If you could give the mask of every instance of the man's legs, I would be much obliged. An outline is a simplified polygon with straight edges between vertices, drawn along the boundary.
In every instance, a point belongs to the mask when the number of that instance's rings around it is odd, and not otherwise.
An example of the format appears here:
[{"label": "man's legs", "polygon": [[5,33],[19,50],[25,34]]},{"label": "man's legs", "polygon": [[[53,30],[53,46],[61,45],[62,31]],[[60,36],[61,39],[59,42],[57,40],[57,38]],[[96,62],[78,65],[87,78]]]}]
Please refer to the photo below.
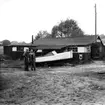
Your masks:
[{"label": "man's legs", "polygon": [[31,70],[33,70],[33,65],[32,61],[30,62]]},{"label": "man's legs", "polygon": [[31,70],[35,70],[34,71],[36,70],[35,63],[33,62],[31,62]]},{"label": "man's legs", "polygon": [[35,62],[33,62],[33,68],[35,72],[36,69]]},{"label": "man's legs", "polygon": [[25,71],[29,71],[28,63],[25,63]]}]

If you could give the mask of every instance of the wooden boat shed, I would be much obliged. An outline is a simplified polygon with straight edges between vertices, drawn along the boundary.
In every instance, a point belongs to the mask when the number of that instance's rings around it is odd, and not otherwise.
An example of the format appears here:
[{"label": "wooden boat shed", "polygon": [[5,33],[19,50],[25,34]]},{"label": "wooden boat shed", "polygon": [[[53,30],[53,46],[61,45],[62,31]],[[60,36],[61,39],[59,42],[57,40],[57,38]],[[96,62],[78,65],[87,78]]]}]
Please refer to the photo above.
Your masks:
[{"label": "wooden boat shed", "polygon": [[32,48],[36,50],[36,56],[43,56],[49,52],[54,51],[54,50],[59,53],[59,52],[66,51],[64,50],[71,51],[72,49],[73,53],[73,60],[79,61],[80,59],[84,61],[87,61],[91,59],[99,59],[103,58],[105,52],[103,43],[102,42],[100,37],[99,36],[91,35],[86,36],[85,34],[85,36],[73,38],[72,37],[66,38],[46,38],[42,39],[34,40],[33,44],[21,44],[23,45],[17,44],[6,46],[4,46],[4,54],[8,55],[12,57],[12,59],[21,59],[24,51],[27,48]]},{"label": "wooden boat shed", "polygon": [[70,51],[72,50],[73,52],[73,60],[78,61],[81,59],[81,60],[86,61],[90,60],[91,59],[99,59],[103,58],[103,57],[105,53],[104,46],[102,42],[100,37],[99,36],[91,35],[86,36],[86,35],[81,37],[77,37],[61,38],[50,38],[35,40],[33,44],[33,46],[36,46],[35,49],[42,50],[42,56],[49,52],[54,50],[58,52],[58,53],[65,50]]},{"label": "wooden boat shed", "polygon": [[23,59],[23,54],[25,50],[30,48],[31,44],[9,44],[11,45],[4,46],[4,54],[10,56],[13,60],[22,59]]}]

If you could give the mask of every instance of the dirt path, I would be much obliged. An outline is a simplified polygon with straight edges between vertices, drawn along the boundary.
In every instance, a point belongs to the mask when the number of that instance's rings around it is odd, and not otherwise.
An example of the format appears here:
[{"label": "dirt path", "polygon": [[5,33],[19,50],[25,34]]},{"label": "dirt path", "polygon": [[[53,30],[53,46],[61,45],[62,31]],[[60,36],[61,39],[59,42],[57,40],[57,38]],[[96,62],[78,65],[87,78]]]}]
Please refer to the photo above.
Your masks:
[{"label": "dirt path", "polygon": [[105,63],[101,61],[95,61],[95,62],[91,64],[87,64],[79,65],[73,67],[69,66],[57,67],[53,68],[49,68],[41,69],[42,70],[47,71],[51,73],[74,73],[72,74],[76,73],[89,72],[105,72]]},{"label": "dirt path", "polygon": [[5,68],[1,69],[1,74],[4,79],[4,85],[8,87],[2,91],[0,91],[0,94],[2,94],[0,97],[0,105],[105,105],[105,66],[104,62],[100,61],[97,61],[91,64],[78,65],[73,67],[69,66],[56,67],[44,68],[37,68],[37,70],[36,72],[32,71],[26,72],[23,68],[19,69],[15,68]]}]

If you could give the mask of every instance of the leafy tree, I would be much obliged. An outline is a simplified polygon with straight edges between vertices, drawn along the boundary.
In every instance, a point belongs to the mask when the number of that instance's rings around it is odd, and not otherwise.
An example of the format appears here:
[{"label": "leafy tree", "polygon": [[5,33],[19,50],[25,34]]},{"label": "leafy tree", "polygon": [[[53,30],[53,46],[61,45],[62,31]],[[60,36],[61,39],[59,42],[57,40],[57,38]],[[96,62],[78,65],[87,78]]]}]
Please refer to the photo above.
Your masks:
[{"label": "leafy tree", "polygon": [[52,29],[52,37],[72,37],[83,36],[84,34],[84,33],[79,26],[78,26],[76,21],[71,19],[72,20],[67,19],[66,21],[60,21],[62,22],[58,25],[55,25]]},{"label": "leafy tree", "polygon": [[36,40],[40,38],[47,38],[52,37],[50,38],[64,37],[74,37],[83,36],[84,34],[84,33],[79,26],[78,26],[76,21],[72,19],[68,19],[64,21],[61,21],[59,25],[57,25],[53,26],[51,34],[50,34],[46,31],[39,31],[35,38]]},{"label": "leafy tree", "polygon": [[3,40],[2,42],[3,46],[6,46],[11,44],[12,43],[8,40]]},{"label": "leafy tree", "polygon": [[18,44],[18,41],[12,41],[11,44]]},{"label": "leafy tree", "polygon": [[39,31],[36,36],[35,38],[36,40],[42,38],[46,38],[50,37],[50,34],[46,31]]}]

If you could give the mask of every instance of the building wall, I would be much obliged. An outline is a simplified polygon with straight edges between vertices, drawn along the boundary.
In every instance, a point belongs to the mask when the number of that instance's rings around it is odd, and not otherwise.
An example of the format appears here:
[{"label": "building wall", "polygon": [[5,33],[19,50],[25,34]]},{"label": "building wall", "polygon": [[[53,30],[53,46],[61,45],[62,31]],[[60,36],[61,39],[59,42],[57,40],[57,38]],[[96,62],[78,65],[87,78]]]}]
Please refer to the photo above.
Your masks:
[{"label": "building wall", "polygon": [[103,59],[103,58],[105,55],[105,49],[102,43],[96,43],[92,44],[91,48],[92,52],[91,50],[91,55],[92,59]]},{"label": "building wall", "polygon": [[5,53],[3,51],[3,47],[4,46],[0,45],[0,54],[1,54]]},{"label": "building wall", "polygon": [[22,54],[23,56],[24,51],[28,48],[30,47],[24,46],[4,46],[4,54],[9,56],[14,60],[18,59],[22,59],[23,58]]},{"label": "building wall", "polygon": [[11,52],[11,56],[13,60],[22,59],[23,59],[23,53],[25,52],[16,51],[18,52]]},{"label": "building wall", "polygon": [[72,49],[73,53],[73,57],[72,62],[79,63],[77,62],[83,61],[81,62],[86,62],[90,60],[91,58],[91,46],[89,45],[85,46],[71,46],[73,47],[69,46],[66,48],[68,51],[71,51]]},{"label": "building wall", "polygon": [[[78,62],[82,61],[83,62],[87,62],[91,60],[91,54],[89,53],[74,53],[73,56],[73,61],[78,63]],[[82,57],[81,58],[81,56],[82,56]]]},{"label": "building wall", "polygon": [[4,46],[4,54],[10,56],[11,56],[12,48],[8,46]]},{"label": "building wall", "polygon": [[[93,59],[95,55],[98,50],[101,51],[97,54],[100,55],[98,56],[102,58],[104,54],[105,57],[105,47],[99,42],[97,42],[97,45],[95,44],[84,46],[68,46],[64,48],[60,49],[62,50],[56,49],[57,53],[62,52],[68,50],[66,51],[71,51],[72,49],[73,53],[73,60],[78,61],[80,60],[80,56],[84,57],[82,59],[83,61],[87,61],[91,59],[92,57]],[[28,46],[4,46],[4,54],[5,54],[12,57],[12,59],[21,59],[24,57],[22,56],[24,51],[28,48],[30,47]],[[49,52],[50,51],[52,50],[42,50],[44,51],[43,55]],[[98,48],[96,47],[96,50],[95,47],[96,46],[98,45]]]}]

